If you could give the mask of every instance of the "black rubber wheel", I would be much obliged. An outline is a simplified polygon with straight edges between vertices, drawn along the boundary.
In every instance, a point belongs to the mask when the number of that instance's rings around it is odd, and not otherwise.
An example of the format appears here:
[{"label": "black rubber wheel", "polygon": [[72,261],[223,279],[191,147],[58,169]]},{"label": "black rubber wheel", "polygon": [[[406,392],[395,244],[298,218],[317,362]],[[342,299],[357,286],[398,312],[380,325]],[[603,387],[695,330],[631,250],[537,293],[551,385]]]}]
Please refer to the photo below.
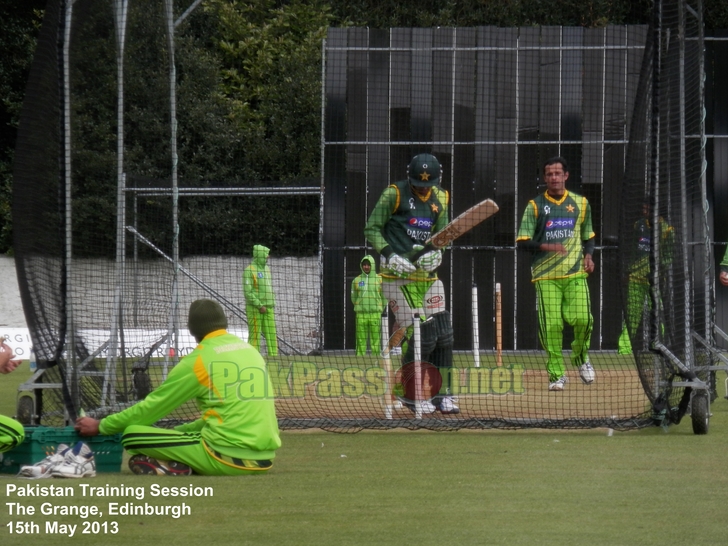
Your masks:
[{"label": "black rubber wheel", "polygon": [[147,395],[151,392],[151,382],[149,377],[146,371],[138,371],[133,374],[133,384],[136,395],[136,400],[141,400],[145,399]]},{"label": "black rubber wheel", "polygon": [[709,425],[709,396],[708,392],[704,390],[694,392],[691,402],[691,415],[693,430],[694,434],[701,435],[708,433]]},{"label": "black rubber wheel", "polygon": [[19,398],[17,405],[17,421],[24,425],[32,425],[33,417],[35,410],[35,403],[33,397],[28,395],[24,395]]}]

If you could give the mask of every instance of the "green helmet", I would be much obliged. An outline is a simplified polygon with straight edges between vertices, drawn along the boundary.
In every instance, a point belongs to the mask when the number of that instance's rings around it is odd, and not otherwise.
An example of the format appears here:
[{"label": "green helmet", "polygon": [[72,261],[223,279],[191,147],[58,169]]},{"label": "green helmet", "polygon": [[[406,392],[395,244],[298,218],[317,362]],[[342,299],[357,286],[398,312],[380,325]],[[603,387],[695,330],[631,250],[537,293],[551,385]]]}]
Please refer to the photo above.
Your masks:
[{"label": "green helmet", "polygon": [[434,155],[427,153],[423,153],[415,156],[411,161],[408,167],[408,178],[410,183],[416,186],[423,187],[433,186],[439,184],[440,180],[441,167],[439,162]]}]

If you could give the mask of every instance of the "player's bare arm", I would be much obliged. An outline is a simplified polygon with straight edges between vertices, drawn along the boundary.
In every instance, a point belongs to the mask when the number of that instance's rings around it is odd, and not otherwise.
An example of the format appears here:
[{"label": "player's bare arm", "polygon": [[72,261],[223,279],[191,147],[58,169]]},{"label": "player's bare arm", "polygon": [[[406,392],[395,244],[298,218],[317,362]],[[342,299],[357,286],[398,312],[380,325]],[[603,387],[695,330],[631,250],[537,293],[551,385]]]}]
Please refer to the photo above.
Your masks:
[{"label": "player's bare arm", "polygon": [[584,270],[588,273],[592,273],[595,269],[595,265],[590,254],[585,254],[583,261]]}]

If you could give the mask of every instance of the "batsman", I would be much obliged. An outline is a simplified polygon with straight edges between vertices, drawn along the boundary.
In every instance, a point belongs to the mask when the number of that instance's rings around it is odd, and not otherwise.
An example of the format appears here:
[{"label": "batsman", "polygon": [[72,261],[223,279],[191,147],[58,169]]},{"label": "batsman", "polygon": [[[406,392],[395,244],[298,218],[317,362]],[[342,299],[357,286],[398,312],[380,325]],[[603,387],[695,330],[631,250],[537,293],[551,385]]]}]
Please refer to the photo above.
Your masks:
[{"label": "batsman", "polygon": [[[407,177],[388,186],[378,200],[365,226],[364,233],[369,242],[380,255],[383,293],[400,327],[412,325],[415,309],[421,309],[420,324],[421,359],[438,367],[443,378],[442,389],[430,402],[422,402],[422,413],[432,413],[437,410],[444,414],[454,414],[460,411],[449,390],[449,377],[453,363],[453,345],[454,337],[450,313],[446,308],[444,286],[437,276],[437,269],[442,261],[442,249],[432,249],[419,256],[429,238],[448,224],[449,210],[449,193],[440,186],[441,168],[438,158],[428,153],[422,153],[413,157],[408,167]],[[410,341],[403,356],[403,364],[414,361],[414,345]]]}]

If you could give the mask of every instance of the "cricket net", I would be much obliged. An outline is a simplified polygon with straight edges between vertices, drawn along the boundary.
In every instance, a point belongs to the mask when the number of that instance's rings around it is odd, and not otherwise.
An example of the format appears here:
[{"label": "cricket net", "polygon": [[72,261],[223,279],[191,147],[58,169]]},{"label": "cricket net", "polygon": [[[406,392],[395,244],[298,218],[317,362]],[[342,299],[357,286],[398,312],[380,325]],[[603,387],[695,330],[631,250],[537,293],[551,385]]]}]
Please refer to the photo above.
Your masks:
[{"label": "cricket net", "polygon": [[[281,427],[356,431],[365,428],[633,428],[665,423],[665,414],[655,400],[667,399],[667,416],[682,390],[661,371],[653,388],[640,344],[642,324],[628,328],[635,353],[617,354],[625,312],[617,294],[627,287],[624,225],[633,225],[644,197],[656,195],[640,173],[673,171],[683,165],[662,151],[655,169],[647,144],[652,135],[652,108],[642,100],[649,79],[652,27],[561,28],[329,29],[322,46],[315,33],[274,62],[259,88],[246,80],[261,76],[245,72],[245,55],[257,55],[268,37],[250,33],[230,60],[235,29],[224,26],[235,15],[213,2],[204,9],[163,0],[141,3],[118,0],[49,0],[22,114],[14,174],[15,250],[24,309],[41,370],[21,389],[18,414],[27,422],[60,425],[82,410],[100,417],[143,399],[195,345],[185,328],[189,303],[201,297],[216,299],[226,311],[231,331],[247,339],[250,330],[241,281],[255,244],[266,245],[276,298],[277,356],[263,343]],[[355,356],[356,319],[349,293],[364,254],[375,254],[362,231],[379,194],[389,183],[405,178],[410,157],[422,151],[434,153],[443,165],[442,186],[449,192],[452,217],[489,197],[501,208],[495,216],[453,242],[439,270],[453,324],[454,368],[432,375],[426,361],[415,375],[402,360],[402,344],[387,345],[397,330],[389,313],[365,356]],[[540,165],[554,154],[569,159],[569,190],[589,198],[596,236],[595,269],[588,282],[593,322],[590,356],[598,378],[592,385],[580,385],[578,368],[568,366],[569,385],[561,392],[549,391],[527,254],[515,249],[517,226],[528,201],[544,191]],[[677,253],[704,253],[700,194],[689,190],[690,215],[677,218],[679,194],[660,193],[653,205],[678,233],[670,265],[677,275],[693,257]],[[410,389],[417,380],[446,385],[461,412],[421,414],[409,409],[427,386]],[[681,138],[691,157],[699,148],[693,109],[688,111],[684,136],[664,135],[665,145]],[[159,424],[165,426],[198,418],[195,406],[187,404]],[[660,102],[672,124],[679,101],[697,97],[693,92]],[[699,46],[682,38],[686,55],[698,55]],[[565,361],[574,334],[568,326],[564,336]],[[684,277],[671,277],[673,291],[687,285]],[[267,29],[283,21],[258,21]],[[693,188],[693,177],[679,187]]]}]

